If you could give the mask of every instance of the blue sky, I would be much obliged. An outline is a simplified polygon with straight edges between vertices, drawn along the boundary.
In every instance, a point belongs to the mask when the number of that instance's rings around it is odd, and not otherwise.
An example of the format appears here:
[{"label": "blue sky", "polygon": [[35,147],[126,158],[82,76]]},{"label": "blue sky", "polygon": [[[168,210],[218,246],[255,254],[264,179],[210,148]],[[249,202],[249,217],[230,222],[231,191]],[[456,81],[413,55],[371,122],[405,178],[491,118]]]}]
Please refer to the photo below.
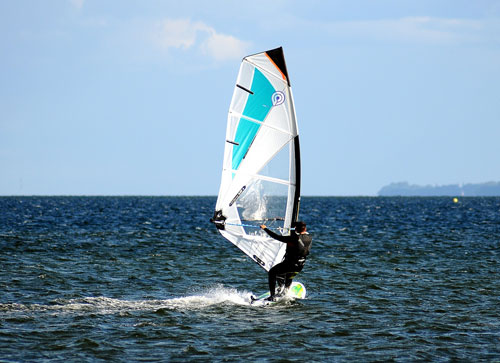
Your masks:
[{"label": "blue sky", "polygon": [[413,184],[443,184],[500,181],[500,1],[423,0],[363,1],[179,1],[77,0],[29,1],[0,1],[0,195],[217,195],[220,180],[227,111],[242,56],[283,46],[293,89],[301,139],[303,195],[375,195],[383,185],[404,180]]}]

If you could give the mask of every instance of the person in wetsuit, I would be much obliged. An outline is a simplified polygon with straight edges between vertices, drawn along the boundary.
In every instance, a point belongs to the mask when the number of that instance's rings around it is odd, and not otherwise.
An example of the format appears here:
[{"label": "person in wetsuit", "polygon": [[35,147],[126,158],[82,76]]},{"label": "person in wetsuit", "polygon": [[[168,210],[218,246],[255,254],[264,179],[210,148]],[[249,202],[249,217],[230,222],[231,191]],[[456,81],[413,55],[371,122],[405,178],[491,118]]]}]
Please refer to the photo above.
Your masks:
[{"label": "person in wetsuit", "polygon": [[272,267],[269,271],[268,277],[270,294],[268,300],[273,301],[275,300],[275,290],[276,280],[278,275],[286,275],[285,282],[285,288],[289,288],[293,278],[297,273],[301,271],[305,263],[307,256],[309,253],[312,240],[311,236],[306,232],[306,224],[301,221],[295,223],[295,231],[292,231],[289,236],[278,235],[270,230],[264,225],[259,226],[270,236],[279,241],[287,244],[284,260],[280,263]]}]

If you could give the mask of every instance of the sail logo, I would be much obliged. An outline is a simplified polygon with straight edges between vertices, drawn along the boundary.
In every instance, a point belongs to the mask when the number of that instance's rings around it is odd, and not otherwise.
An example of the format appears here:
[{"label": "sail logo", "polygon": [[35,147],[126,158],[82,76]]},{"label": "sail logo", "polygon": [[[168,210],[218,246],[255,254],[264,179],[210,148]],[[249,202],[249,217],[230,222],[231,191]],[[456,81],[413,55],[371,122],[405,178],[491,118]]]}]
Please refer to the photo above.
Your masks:
[{"label": "sail logo", "polygon": [[285,96],[284,93],[280,91],[277,91],[272,94],[272,102],[273,106],[277,106],[283,104],[285,100]]},{"label": "sail logo", "polygon": [[229,207],[231,207],[241,195],[246,188],[246,186],[243,186],[236,195],[231,201],[229,204]]}]

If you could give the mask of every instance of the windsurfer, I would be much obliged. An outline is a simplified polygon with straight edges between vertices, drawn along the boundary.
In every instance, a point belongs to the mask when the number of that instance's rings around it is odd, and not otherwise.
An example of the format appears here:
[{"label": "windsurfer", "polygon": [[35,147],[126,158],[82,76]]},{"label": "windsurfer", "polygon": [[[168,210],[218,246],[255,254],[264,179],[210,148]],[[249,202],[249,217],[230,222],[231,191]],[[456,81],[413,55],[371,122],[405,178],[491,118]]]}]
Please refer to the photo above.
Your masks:
[{"label": "windsurfer", "polygon": [[311,247],[312,239],[306,229],[306,224],[301,221],[295,223],[295,230],[288,236],[278,235],[267,228],[264,224],[260,226],[269,236],[279,241],[287,244],[284,260],[280,263],[272,267],[269,271],[268,276],[270,296],[267,300],[274,301],[275,299],[276,281],[278,275],[285,275],[285,289],[289,288],[295,275],[302,270]]}]

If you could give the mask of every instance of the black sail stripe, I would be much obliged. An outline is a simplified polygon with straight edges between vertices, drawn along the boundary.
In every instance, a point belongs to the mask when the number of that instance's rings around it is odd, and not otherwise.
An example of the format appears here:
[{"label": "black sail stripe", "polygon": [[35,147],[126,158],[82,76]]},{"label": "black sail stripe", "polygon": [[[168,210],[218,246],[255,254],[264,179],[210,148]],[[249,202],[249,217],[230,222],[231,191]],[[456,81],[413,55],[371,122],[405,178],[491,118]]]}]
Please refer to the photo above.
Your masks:
[{"label": "black sail stripe", "polygon": [[238,84],[236,84],[237,87],[253,95],[255,93],[250,90]]}]

